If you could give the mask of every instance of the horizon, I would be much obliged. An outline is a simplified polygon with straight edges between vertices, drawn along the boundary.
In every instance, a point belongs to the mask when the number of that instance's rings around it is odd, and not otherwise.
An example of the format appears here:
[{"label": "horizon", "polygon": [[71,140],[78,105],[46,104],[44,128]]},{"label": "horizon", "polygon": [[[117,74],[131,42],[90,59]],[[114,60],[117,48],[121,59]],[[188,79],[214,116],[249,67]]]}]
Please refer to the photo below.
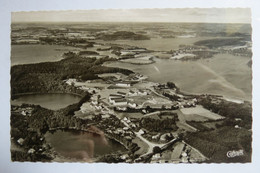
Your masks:
[{"label": "horizon", "polygon": [[151,23],[160,24],[160,23],[163,24],[229,24],[240,25],[238,24],[245,25],[251,25],[251,23],[230,23],[212,22],[150,22],[132,21],[125,21],[127,22],[121,21],[110,21],[112,22],[104,21],[61,21],[63,22],[57,21],[14,21],[16,22],[11,22],[11,24],[51,24],[55,23],[60,24],[71,24],[71,23],[75,24],[79,24],[96,23],[105,23],[110,24],[129,23],[142,23],[153,24]]},{"label": "horizon", "polygon": [[169,9],[165,8],[166,9],[110,9],[88,10],[61,11],[42,11],[12,12],[11,19],[11,23],[30,23],[34,22],[37,23],[56,22],[60,23],[64,22],[75,23],[97,22],[116,23],[120,22],[127,23],[238,23],[245,24],[243,23],[251,24],[251,10],[248,8],[173,8]]}]

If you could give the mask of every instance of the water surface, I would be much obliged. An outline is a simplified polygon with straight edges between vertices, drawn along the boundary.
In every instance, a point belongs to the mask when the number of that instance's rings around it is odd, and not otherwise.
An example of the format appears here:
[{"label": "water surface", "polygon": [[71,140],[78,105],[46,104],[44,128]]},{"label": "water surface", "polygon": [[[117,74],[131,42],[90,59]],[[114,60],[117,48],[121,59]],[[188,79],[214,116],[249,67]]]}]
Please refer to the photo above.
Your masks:
[{"label": "water surface", "polygon": [[63,58],[62,56],[64,52],[72,51],[76,51],[80,50],[79,48],[57,45],[40,45],[36,44],[38,45],[11,45],[11,66],[21,64],[27,64],[45,62],[49,62],[58,61],[62,59]]},{"label": "water surface", "polygon": [[25,95],[18,97],[18,98],[11,101],[11,104],[18,105],[20,105],[24,103],[31,104],[39,105],[45,108],[47,108],[53,110],[57,110],[63,108],[64,108],[69,105],[79,102],[79,100],[82,98],[76,95],[63,93],[59,94],[51,94],[47,93],[49,94],[35,94]]},{"label": "water surface", "polygon": [[105,154],[109,154],[117,152],[126,151],[126,150],[123,145],[113,140],[108,139],[104,136],[97,135],[92,133],[75,131],[76,130],[65,130],[67,131],[57,130],[59,131],[51,132],[47,132],[45,136],[46,140],[54,149],[57,152],[61,155],[67,158],[79,160],[77,161],[90,161],[94,158],[105,155]]},{"label": "water surface", "polygon": [[185,61],[165,59],[161,59],[155,58],[155,63],[146,65],[136,65],[128,63],[123,63],[119,61],[106,63],[105,66],[124,68],[129,69],[135,72],[148,76],[150,81],[156,82],[163,83],[170,81],[174,82],[182,91],[195,94],[214,94],[226,96],[229,98],[251,100],[252,94],[251,95],[252,87],[252,73],[251,68],[249,68],[247,64],[250,59],[251,58],[239,56],[235,56],[228,54],[216,54],[213,58],[194,61]]}]

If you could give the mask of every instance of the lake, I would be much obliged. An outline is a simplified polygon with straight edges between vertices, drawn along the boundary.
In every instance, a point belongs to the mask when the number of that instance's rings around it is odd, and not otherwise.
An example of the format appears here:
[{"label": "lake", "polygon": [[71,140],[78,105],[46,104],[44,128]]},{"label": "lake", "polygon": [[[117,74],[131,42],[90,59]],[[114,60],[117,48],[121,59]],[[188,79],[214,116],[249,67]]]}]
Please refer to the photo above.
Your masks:
[{"label": "lake", "polygon": [[148,76],[148,80],[155,82],[164,83],[171,81],[175,83],[179,88],[180,86],[181,91],[194,94],[214,94],[226,96],[228,98],[237,99],[241,99],[251,101],[252,95],[251,93],[252,89],[252,73],[251,68],[249,68],[247,64],[250,59],[251,58],[239,56],[235,56],[228,54],[216,54],[213,58],[207,59],[203,59],[195,61],[184,61],[165,59],[161,59],[155,58],[155,63],[146,65],[136,65],[128,63],[117,61],[103,64],[110,67],[117,67],[122,68],[129,69],[135,72]]},{"label": "lake", "polygon": [[59,94],[57,93],[53,94],[47,93],[49,94],[32,94],[20,96],[17,99],[11,100],[11,104],[16,105],[20,105],[24,103],[31,104],[39,105],[45,108],[47,108],[53,110],[57,110],[65,107],[74,103],[77,103],[82,98],[76,95],[64,93]]},{"label": "lake", "polygon": [[49,62],[58,61],[62,59],[62,56],[64,52],[73,51],[78,51],[82,49],[67,46],[55,45],[11,45],[11,66],[21,64],[27,64],[45,62]]},{"label": "lake", "polygon": [[126,150],[123,145],[113,140],[107,139],[106,137],[87,132],[72,130],[56,130],[58,131],[51,132],[47,132],[45,136],[46,141],[52,146],[54,150],[62,156],[72,161],[91,161],[96,158],[103,155],[108,154],[115,153],[120,151],[124,152]]},{"label": "lake", "polygon": [[201,40],[211,39],[213,37],[195,37],[181,38],[175,37],[177,38],[152,38],[149,40],[120,40],[110,41],[96,40],[96,42],[103,43],[121,44],[125,45],[136,46],[141,48],[145,48],[149,50],[162,51],[178,50],[179,49],[179,45],[193,45],[193,43],[194,43]]}]

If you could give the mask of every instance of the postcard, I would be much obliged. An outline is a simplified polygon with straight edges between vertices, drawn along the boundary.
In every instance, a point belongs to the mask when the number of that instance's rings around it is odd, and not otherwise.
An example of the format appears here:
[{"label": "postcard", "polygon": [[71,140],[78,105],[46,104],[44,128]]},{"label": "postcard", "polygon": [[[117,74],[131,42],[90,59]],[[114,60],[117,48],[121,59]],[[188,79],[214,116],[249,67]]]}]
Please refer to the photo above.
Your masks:
[{"label": "postcard", "polygon": [[170,164],[195,163],[250,163],[252,156],[252,31],[250,8],[165,8],[160,9],[123,9],[52,11],[12,12],[11,33],[11,79],[10,142],[11,160],[15,162],[46,162],[131,163],[166,163]]}]

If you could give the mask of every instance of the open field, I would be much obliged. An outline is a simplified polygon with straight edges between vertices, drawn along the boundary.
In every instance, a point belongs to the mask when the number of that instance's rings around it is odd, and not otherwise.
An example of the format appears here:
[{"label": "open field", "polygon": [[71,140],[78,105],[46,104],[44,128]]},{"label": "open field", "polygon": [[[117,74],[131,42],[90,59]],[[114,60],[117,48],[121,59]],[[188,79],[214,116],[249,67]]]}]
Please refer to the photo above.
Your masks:
[{"label": "open field", "polygon": [[194,108],[185,108],[181,109],[181,112],[186,115],[196,115],[196,114],[200,116],[208,118],[214,120],[222,119],[225,118],[221,116],[206,109],[199,105]]},{"label": "open field", "polygon": [[135,58],[127,59],[120,60],[120,61],[133,64],[137,64],[141,65],[144,64],[148,64],[153,63],[152,57],[154,56],[150,55],[142,55],[144,56],[139,56]]},{"label": "open field", "polygon": [[136,137],[136,138],[132,140],[132,142],[137,144],[137,145],[141,148],[134,153],[137,155],[142,155],[148,152],[148,150],[149,146],[144,142],[140,140],[140,139]]},{"label": "open field", "polygon": [[180,160],[180,156],[182,152],[184,145],[182,142],[178,142],[174,144],[171,151],[166,150],[166,151],[162,153],[162,159],[169,160],[175,161],[174,160],[178,161]]}]

